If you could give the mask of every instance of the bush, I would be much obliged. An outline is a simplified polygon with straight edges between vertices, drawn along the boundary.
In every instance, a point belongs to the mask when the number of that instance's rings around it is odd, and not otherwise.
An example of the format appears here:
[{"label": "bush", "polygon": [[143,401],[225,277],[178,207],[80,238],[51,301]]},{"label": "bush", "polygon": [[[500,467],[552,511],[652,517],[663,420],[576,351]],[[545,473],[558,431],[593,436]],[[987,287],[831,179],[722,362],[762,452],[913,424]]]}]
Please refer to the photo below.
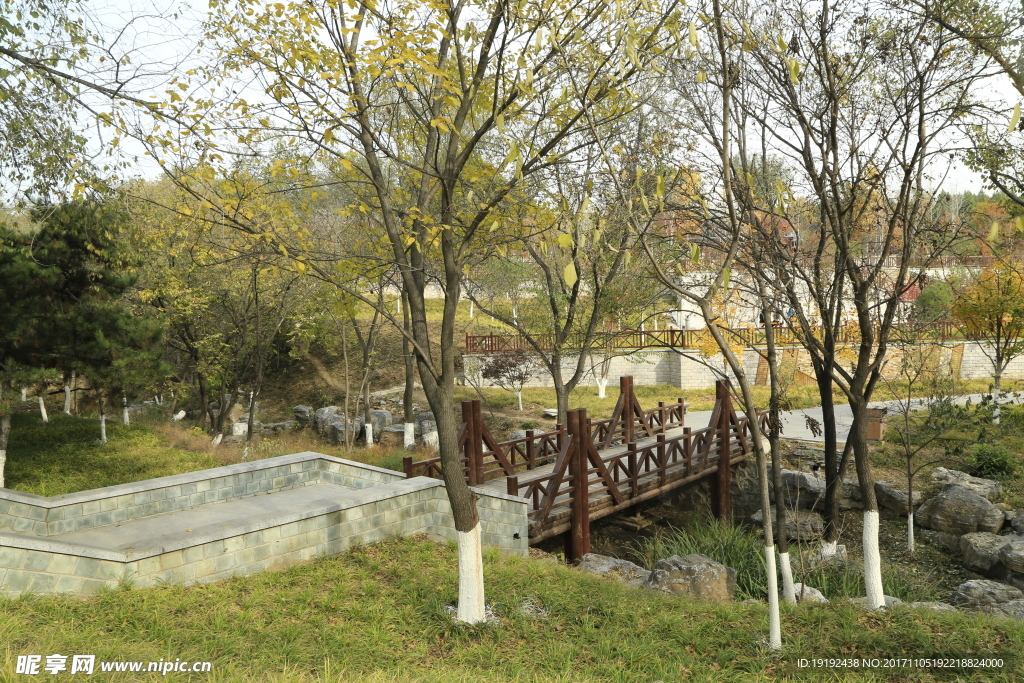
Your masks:
[{"label": "bush", "polygon": [[987,477],[1003,477],[1013,475],[1016,469],[1015,457],[1007,448],[996,444],[980,444],[974,447],[971,459],[968,466],[968,472],[974,476]]}]

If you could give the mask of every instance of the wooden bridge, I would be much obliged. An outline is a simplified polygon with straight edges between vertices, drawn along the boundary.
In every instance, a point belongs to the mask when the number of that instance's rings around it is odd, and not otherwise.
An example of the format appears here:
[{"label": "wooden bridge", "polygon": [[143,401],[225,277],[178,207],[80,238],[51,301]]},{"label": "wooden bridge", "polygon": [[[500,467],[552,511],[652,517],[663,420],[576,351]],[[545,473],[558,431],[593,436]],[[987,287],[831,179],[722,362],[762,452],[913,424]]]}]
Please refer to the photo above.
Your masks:
[{"label": "wooden bridge", "polygon": [[[684,425],[687,406],[681,397],[676,403],[643,410],[634,394],[632,377],[620,377],[620,396],[611,419],[592,421],[583,409],[569,411],[565,425],[558,424],[553,432],[527,431],[524,438],[497,443],[482,422],[480,401],[462,402],[463,423],[459,433],[463,470],[469,484],[525,498],[529,501],[529,538],[531,545],[559,534],[566,534],[566,557],[573,561],[590,551],[590,522],[705,477],[712,477],[714,513],[727,519],[730,509],[730,466],[743,461],[750,452],[748,419],[735,413],[726,381],[716,384],[716,402],[709,425],[696,431]],[[403,463],[406,476],[441,477],[440,457],[415,462],[407,456]]]}]

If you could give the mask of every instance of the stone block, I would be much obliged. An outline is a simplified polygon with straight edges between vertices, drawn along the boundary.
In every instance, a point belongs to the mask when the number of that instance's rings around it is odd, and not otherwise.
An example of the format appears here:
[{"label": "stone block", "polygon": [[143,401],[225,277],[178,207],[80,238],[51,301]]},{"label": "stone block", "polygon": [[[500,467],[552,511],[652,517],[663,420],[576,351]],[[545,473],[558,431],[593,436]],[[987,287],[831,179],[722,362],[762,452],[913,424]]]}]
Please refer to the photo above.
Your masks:
[{"label": "stone block", "polygon": [[35,572],[30,572],[22,570],[8,569],[4,578],[3,589],[7,592],[13,594],[18,594],[27,591]]},{"label": "stone block", "polygon": [[50,573],[61,575],[69,574],[73,574],[78,558],[74,556],[59,554],[52,554],[46,571]]},{"label": "stone block", "polygon": [[182,549],[182,559],[184,564],[193,564],[204,559],[204,555],[202,546],[194,546]]},{"label": "stone block", "polygon": [[147,576],[160,571],[160,556],[153,556],[151,557],[144,558],[138,561],[138,572],[140,576]]},{"label": "stone block", "polygon": [[953,598],[953,603],[975,607],[991,605],[996,605],[1018,599],[1024,598],[1024,593],[1015,587],[992,580],[982,579],[968,581],[958,586]]},{"label": "stone block", "polygon": [[931,477],[933,484],[957,484],[967,490],[977,494],[992,502],[997,501],[1002,495],[1002,485],[994,480],[974,477],[964,472],[939,467],[932,470]]},{"label": "stone block", "polygon": [[67,593],[78,594],[82,592],[83,582],[83,577],[63,575],[58,577],[53,590],[56,593]]},{"label": "stone block", "polygon": [[162,554],[160,560],[162,570],[166,570],[175,569],[183,565],[184,561],[182,550],[178,550]]},{"label": "stone block", "polygon": [[939,495],[924,502],[915,515],[915,521],[923,527],[942,532],[960,535],[977,531],[998,532],[1002,527],[1005,519],[1002,511],[982,496],[966,489],[958,484],[949,484]]},{"label": "stone block", "polygon": [[990,532],[973,532],[964,535],[959,538],[958,548],[961,562],[966,569],[983,574],[987,574],[1000,563],[1000,549],[1009,542],[1006,537],[997,535]]},{"label": "stone block", "polygon": [[34,551],[28,551],[27,556],[22,566],[26,571],[46,572],[53,558],[52,554],[48,552]]},{"label": "stone block", "polygon": [[644,582],[644,587],[678,595],[685,594],[707,599],[723,601],[733,599],[736,586],[736,570],[716,562],[705,555],[692,554],[685,557],[675,555],[658,561],[653,570]]}]

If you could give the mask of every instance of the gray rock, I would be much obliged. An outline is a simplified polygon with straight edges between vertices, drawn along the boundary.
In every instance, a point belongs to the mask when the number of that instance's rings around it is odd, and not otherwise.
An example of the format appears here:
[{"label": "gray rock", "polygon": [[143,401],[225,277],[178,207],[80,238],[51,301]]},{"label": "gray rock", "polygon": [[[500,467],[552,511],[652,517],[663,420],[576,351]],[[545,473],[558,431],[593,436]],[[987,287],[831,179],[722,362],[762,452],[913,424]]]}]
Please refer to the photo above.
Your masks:
[{"label": "gray rock", "polygon": [[957,605],[961,604],[973,607],[996,605],[1024,598],[1024,594],[1021,590],[1009,585],[992,580],[984,579],[975,579],[962,583],[955,591],[952,602]]},{"label": "gray rock", "polygon": [[[884,608],[888,609],[897,606],[905,605],[901,600],[892,596],[883,596],[884,600]],[[868,607],[867,597],[850,598],[849,601],[852,604],[866,608]]]},{"label": "gray rock", "polygon": [[374,435],[380,435],[386,427],[393,425],[393,414],[387,410],[370,410],[370,423],[373,427]]},{"label": "gray rock", "polygon": [[422,445],[438,450],[439,448],[439,439],[438,432],[435,430],[425,433],[422,437]]},{"label": "gray rock", "polygon": [[1024,510],[1018,510],[1015,515],[1011,521],[1011,526],[1016,532],[1020,534],[1024,534]]},{"label": "gray rock", "polygon": [[957,610],[954,606],[947,603],[939,602],[918,601],[916,602],[909,603],[909,607],[927,609],[942,612],[956,612]]},{"label": "gray rock", "polygon": [[994,606],[1003,616],[1019,620],[1024,620],[1024,599],[1016,599]]},{"label": "gray rock", "polygon": [[352,430],[352,439],[353,443],[361,436],[363,429],[363,421],[361,417],[355,420],[338,420],[330,424],[327,428],[327,437],[331,444],[338,445],[342,445],[346,443],[346,430]]},{"label": "gray rock", "polygon": [[436,421],[433,413],[429,411],[424,411],[415,414],[413,420],[415,427],[415,432],[417,435],[421,435],[429,431],[432,431],[432,429],[424,429],[423,423],[429,421],[433,426],[434,424],[433,430],[436,430]]},{"label": "gray rock", "polygon": [[841,544],[837,544],[835,552],[826,554],[824,547],[820,546],[812,549],[801,551],[800,556],[801,561],[807,567],[812,569],[819,566],[842,565],[848,561],[848,555],[846,546]]},{"label": "gray rock", "polygon": [[[886,482],[875,482],[875,490],[876,496],[879,506],[905,515],[908,513],[908,496],[906,490],[898,488]],[[923,496],[919,490],[915,489],[913,503],[914,507],[920,504]]]},{"label": "gray rock", "polygon": [[994,480],[974,477],[964,472],[939,467],[934,469],[931,474],[932,482],[936,484],[958,484],[964,488],[977,494],[993,502],[998,500],[1002,493],[1002,485]]},{"label": "gray rock", "polygon": [[916,512],[915,519],[921,526],[938,531],[960,535],[977,531],[997,532],[1002,527],[1004,520],[1003,513],[984,497],[957,484],[949,484],[939,495],[924,502]]},{"label": "gray rock", "polygon": [[[812,511],[798,510],[787,510],[785,518],[785,533],[790,540],[812,540],[820,538],[823,528],[823,518],[817,513]],[[761,525],[763,518],[760,509],[749,518],[757,525]],[[776,511],[773,506],[772,511],[773,530],[777,525]]]},{"label": "gray rock", "polygon": [[916,533],[920,538],[932,544],[956,553],[959,549],[960,536],[926,529],[921,529]]},{"label": "gray rock", "polygon": [[394,447],[402,447],[404,444],[404,425],[399,424],[386,427],[381,431],[379,440],[382,445]]},{"label": "gray rock", "polygon": [[795,594],[798,603],[821,603],[826,604],[830,602],[819,590],[801,583],[794,583]]},{"label": "gray rock", "polygon": [[736,589],[736,570],[717,562],[702,554],[692,554],[685,557],[675,555],[658,561],[654,569],[644,582],[644,587],[677,595],[685,594],[707,599],[723,601],[732,600]]},{"label": "gray rock", "polygon": [[512,441],[526,438],[526,430],[514,430],[510,435],[509,440],[513,440]]},{"label": "gray rock", "polygon": [[825,481],[824,476],[818,476],[816,473],[783,469],[781,472],[782,490],[787,507],[795,507],[807,509],[823,505],[825,492]]},{"label": "gray rock", "polygon": [[584,555],[578,567],[582,571],[612,578],[626,585],[640,587],[644,584],[651,572],[631,562],[594,553],[589,553]]},{"label": "gray rock", "polygon": [[997,535],[990,532],[972,532],[959,537],[958,549],[963,566],[972,571],[987,575],[1001,561],[1000,554],[1001,548],[1008,543],[1007,537]]},{"label": "gray rock", "polygon": [[314,424],[318,432],[322,434],[326,434],[329,426],[333,423],[343,419],[344,414],[342,409],[337,406],[326,406],[316,410],[314,414]]},{"label": "gray rock", "polygon": [[275,423],[262,424],[262,430],[276,433],[294,430],[297,421],[286,421]]},{"label": "gray rock", "polygon": [[847,478],[841,483],[839,493],[839,510],[863,509],[863,498],[860,485],[856,479]]},{"label": "gray rock", "polygon": [[1005,536],[1001,538],[1006,541],[998,552],[999,559],[1006,568],[1011,572],[1024,573],[1024,537],[1018,536]]}]

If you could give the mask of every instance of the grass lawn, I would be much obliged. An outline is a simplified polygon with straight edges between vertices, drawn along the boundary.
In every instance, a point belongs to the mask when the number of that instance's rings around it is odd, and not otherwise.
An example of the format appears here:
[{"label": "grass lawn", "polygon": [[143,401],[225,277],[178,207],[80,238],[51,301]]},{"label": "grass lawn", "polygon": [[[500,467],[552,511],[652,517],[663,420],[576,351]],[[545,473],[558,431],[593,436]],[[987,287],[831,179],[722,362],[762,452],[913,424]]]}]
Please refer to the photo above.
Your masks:
[{"label": "grass lawn", "polygon": [[[0,633],[7,651],[0,665],[0,681],[27,680],[14,673],[17,654],[95,654],[98,661],[211,660],[211,674],[171,673],[175,680],[232,681],[518,681],[599,682],[813,680],[942,680],[1017,681],[1024,651],[1024,631],[1018,622],[979,616],[901,609],[875,614],[844,604],[783,609],[784,651],[775,657],[760,645],[768,627],[765,604],[717,604],[639,591],[548,561],[485,554],[487,595],[501,619],[493,625],[472,628],[455,624],[444,610],[457,596],[455,547],[404,537],[280,571],[201,586],[112,590],[90,599],[28,597],[0,601]],[[814,670],[798,666],[799,658],[917,658],[922,657],[1002,657],[1002,668],[972,669],[910,667],[896,670],[869,667]],[[102,681],[157,680],[156,674],[104,674]],[[519,612],[525,602],[540,606],[547,614],[539,618]]]}]

